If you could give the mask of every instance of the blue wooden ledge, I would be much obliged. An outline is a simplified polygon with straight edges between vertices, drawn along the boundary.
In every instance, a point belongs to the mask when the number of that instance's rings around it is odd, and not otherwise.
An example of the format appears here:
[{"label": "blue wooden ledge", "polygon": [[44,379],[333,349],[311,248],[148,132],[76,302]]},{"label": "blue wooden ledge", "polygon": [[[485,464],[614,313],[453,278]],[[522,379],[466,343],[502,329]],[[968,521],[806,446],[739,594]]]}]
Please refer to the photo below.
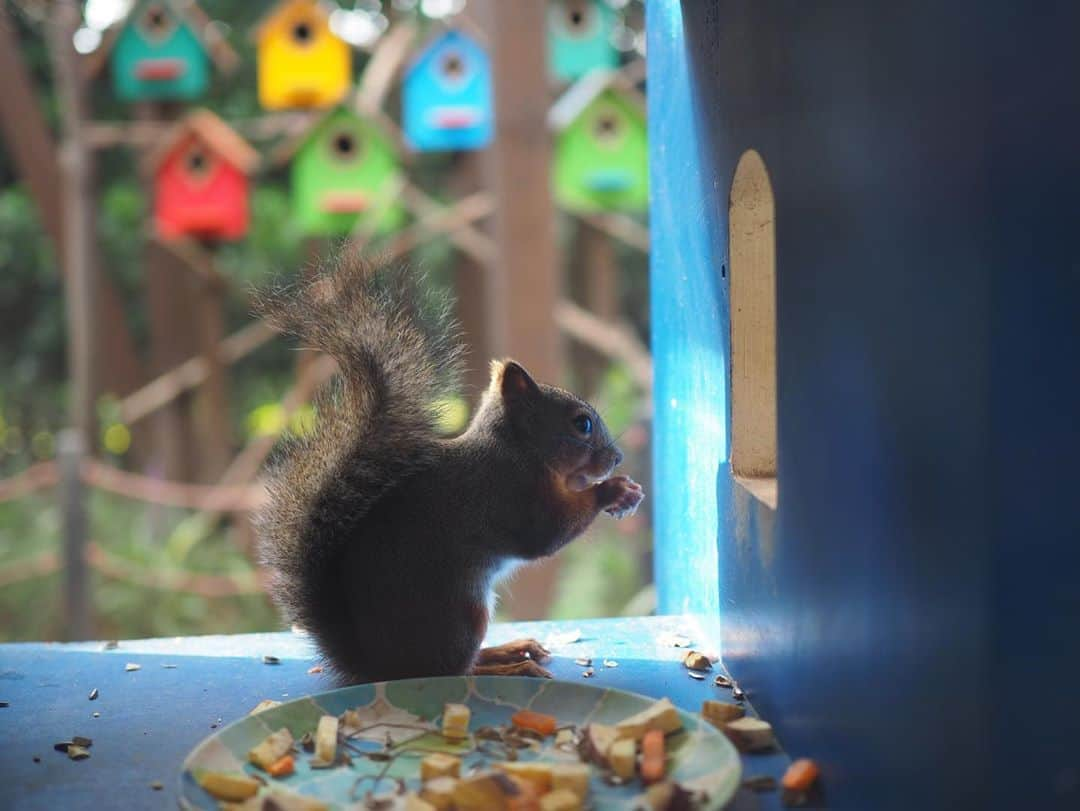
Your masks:
[{"label": "blue wooden ledge", "polygon": [[[324,675],[307,673],[316,660],[309,640],[300,634],[278,633],[121,641],[115,650],[103,650],[103,642],[0,644],[0,699],[10,705],[0,709],[0,807],[18,809],[175,808],[176,782],[185,753],[216,728],[242,716],[263,699],[287,700],[334,687]],[[659,697],[667,696],[685,710],[698,711],[704,698],[729,698],[730,694],[707,681],[690,680],[680,662],[685,651],[660,641],[665,632],[687,635],[698,650],[715,650],[717,639],[690,616],[494,624],[490,629],[487,645],[527,636],[549,641],[553,635],[580,630],[580,641],[554,647],[550,669],[559,679],[580,680],[583,667],[573,664],[576,657],[594,658],[594,683]],[[768,774],[778,778],[789,761],[781,751],[744,757],[744,775]],[[76,762],[53,750],[52,745],[75,735],[93,738],[90,759]],[[754,795],[743,791],[732,806],[739,811],[781,808],[777,794]],[[265,665],[263,655],[279,657],[280,665]],[[604,658],[618,661],[617,668],[603,668]],[[141,665],[137,672],[124,672],[127,662]],[[94,687],[100,692],[96,701],[87,700]],[[156,780],[165,786],[161,791],[150,787]]]}]

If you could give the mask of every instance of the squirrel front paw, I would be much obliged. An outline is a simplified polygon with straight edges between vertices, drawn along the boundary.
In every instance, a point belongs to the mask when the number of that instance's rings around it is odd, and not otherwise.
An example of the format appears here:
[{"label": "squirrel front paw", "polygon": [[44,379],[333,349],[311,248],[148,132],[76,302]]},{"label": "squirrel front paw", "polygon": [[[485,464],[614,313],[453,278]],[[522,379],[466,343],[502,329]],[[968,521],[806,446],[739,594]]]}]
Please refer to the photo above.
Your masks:
[{"label": "squirrel front paw", "polygon": [[607,480],[598,485],[601,489],[601,509],[617,519],[621,519],[633,514],[644,497],[642,486],[623,474]]}]

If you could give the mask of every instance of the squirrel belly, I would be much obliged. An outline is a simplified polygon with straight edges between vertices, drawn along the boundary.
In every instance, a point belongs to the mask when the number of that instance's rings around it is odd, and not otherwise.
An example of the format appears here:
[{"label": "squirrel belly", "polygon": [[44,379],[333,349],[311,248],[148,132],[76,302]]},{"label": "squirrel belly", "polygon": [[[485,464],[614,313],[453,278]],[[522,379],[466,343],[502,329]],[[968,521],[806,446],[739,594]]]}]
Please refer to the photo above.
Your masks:
[{"label": "squirrel belly", "polygon": [[301,284],[264,294],[260,308],[274,326],[335,357],[340,370],[335,386],[317,399],[313,430],[284,442],[268,473],[269,504],[257,516],[260,557],[271,573],[270,592],[288,619],[306,629],[343,683],[469,672],[486,630],[494,581],[516,562],[549,556],[584,531],[601,510],[619,517],[633,512],[643,497],[641,487],[625,476],[610,475],[622,458],[599,415],[588,403],[563,390],[537,382],[515,361],[493,362],[491,382],[467,429],[458,438],[443,438],[437,430],[438,404],[455,391],[460,378],[460,348],[445,299],[432,307],[403,269],[374,270],[348,257]]}]

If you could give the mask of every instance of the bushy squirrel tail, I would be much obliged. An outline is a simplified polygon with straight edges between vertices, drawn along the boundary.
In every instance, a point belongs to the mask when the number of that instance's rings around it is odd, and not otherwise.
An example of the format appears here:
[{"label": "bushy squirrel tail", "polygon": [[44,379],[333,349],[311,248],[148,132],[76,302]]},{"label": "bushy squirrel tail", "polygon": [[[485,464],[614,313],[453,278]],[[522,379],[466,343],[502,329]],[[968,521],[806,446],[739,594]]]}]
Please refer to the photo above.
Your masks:
[{"label": "bushy squirrel tail", "polygon": [[272,569],[272,593],[293,622],[310,627],[309,607],[320,603],[310,592],[321,587],[322,575],[342,537],[382,494],[430,460],[437,438],[441,403],[456,390],[461,377],[462,351],[457,328],[450,316],[451,302],[422,289],[415,276],[402,266],[377,267],[346,252],[301,282],[256,293],[256,309],[274,328],[297,337],[302,348],[321,350],[334,358],[339,367],[336,383],[316,400],[315,418],[309,430],[284,440],[270,466],[268,505],[257,516],[261,560]]}]

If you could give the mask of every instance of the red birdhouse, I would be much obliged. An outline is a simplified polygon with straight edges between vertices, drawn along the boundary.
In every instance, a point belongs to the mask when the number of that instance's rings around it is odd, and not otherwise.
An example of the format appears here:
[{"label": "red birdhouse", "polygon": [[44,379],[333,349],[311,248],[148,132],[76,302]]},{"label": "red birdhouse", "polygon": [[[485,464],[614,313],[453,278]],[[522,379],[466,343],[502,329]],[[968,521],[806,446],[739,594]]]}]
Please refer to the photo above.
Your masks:
[{"label": "red birdhouse", "polygon": [[249,175],[258,164],[259,156],[246,142],[214,114],[206,110],[198,110],[189,115],[170,130],[160,146],[149,157],[149,170],[153,173],[155,194],[154,215],[155,231],[160,238],[168,240],[186,237],[218,241],[239,239],[246,233],[249,219]]}]

